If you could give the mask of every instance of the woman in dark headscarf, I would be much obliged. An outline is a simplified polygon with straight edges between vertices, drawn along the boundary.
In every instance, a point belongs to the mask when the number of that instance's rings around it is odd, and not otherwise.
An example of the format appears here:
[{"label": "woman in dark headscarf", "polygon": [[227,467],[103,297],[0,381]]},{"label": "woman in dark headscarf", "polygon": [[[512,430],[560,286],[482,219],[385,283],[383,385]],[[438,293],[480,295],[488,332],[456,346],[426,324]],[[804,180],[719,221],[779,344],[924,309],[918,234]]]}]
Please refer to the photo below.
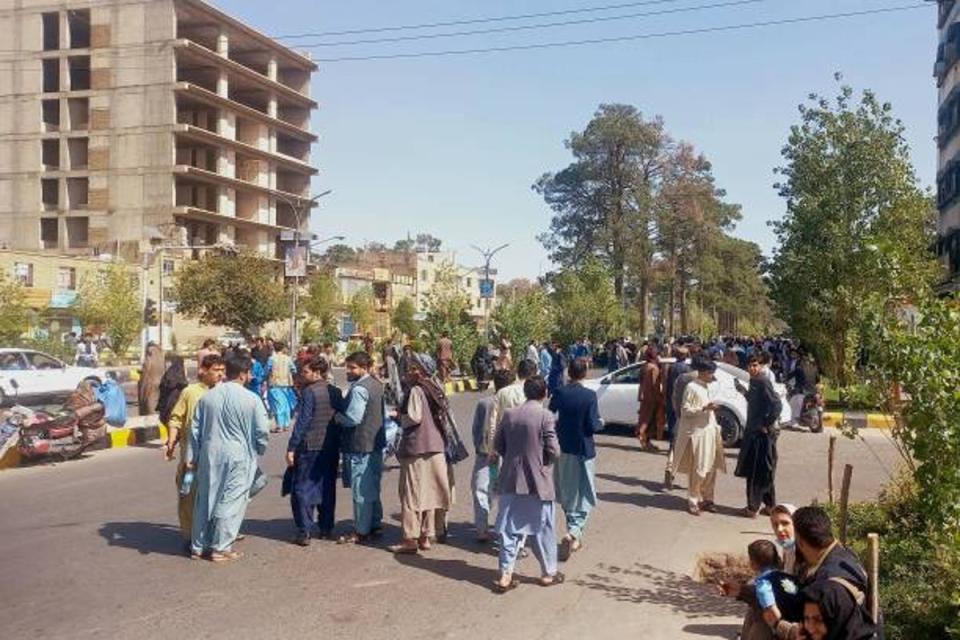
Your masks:
[{"label": "woman in dark headscarf", "polygon": [[404,400],[400,410],[402,434],[397,454],[401,466],[399,486],[403,542],[390,548],[397,553],[414,553],[431,548],[430,540],[437,534],[436,519],[439,511],[449,509],[451,502],[451,491],[445,452],[445,436],[447,401],[442,388],[432,377],[435,367],[431,358],[423,354],[415,354],[408,365],[407,379],[410,389]]},{"label": "woman in dark headscarf", "polygon": [[186,376],[184,361],[181,356],[174,356],[169,366],[162,376],[159,385],[159,396],[157,407],[160,423],[166,425],[170,418],[172,411],[178,400],[181,392],[188,384]]},{"label": "woman in dark headscarf", "polygon": [[155,342],[151,342],[147,345],[142,366],[141,375],[138,385],[138,395],[140,416],[156,414],[159,398],[159,389],[160,381],[164,374],[164,358],[162,349]]},{"label": "woman in dark headscarf", "polygon": [[855,599],[848,586],[836,580],[827,579],[817,581],[803,589],[804,607],[803,637],[812,640],[868,640],[876,637],[877,626],[863,616],[864,609]]}]

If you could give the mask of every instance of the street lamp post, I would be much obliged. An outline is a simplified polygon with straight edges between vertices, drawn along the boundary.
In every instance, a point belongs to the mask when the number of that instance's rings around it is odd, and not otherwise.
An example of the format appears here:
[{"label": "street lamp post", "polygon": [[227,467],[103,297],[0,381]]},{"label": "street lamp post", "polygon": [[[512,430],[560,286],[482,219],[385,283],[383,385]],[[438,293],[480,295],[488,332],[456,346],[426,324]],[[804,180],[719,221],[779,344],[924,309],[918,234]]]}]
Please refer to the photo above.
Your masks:
[{"label": "street lamp post", "polygon": [[[492,249],[483,249],[474,245],[470,245],[480,253],[484,260],[484,280],[489,283],[490,280],[491,262],[494,255],[510,245],[507,243]],[[490,338],[490,309],[489,298],[484,302],[485,316],[485,332],[486,340],[489,344]]]},{"label": "street lamp post", "polygon": [[[277,194],[281,199],[287,203],[294,215],[296,220],[296,227],[294,230],[294,248],[300,247],[300,234],[302,226],[301,206],[305,203],[308,205],[308,212],[316,204],[319,199],[332,193],[332,190],[328,190],[310,198],[306,198],[298,197],[295,201],[285,196]],[[299,292],[299,275],[294,275],[294,281],[293,292],[291,299],[290,336],[290,352],[294,353],[297,347],[297,324],[296,320]]]}]

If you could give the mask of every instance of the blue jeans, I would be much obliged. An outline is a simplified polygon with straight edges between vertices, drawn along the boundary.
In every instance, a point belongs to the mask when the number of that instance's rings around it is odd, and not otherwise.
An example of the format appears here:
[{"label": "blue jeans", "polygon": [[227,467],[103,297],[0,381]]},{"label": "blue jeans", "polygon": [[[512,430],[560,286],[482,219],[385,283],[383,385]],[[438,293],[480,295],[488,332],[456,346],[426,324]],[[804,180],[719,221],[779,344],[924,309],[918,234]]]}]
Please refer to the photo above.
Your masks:
[{"label": "blue jeans", "polygon": [[383,458],[381,451],[376,451],[372,453],[360,454],[344,454],[349,465],[354,517],[354,525],[356,533],[360,535],[368,535],[374,530],[382,527],[383,510],[380,495]]}]

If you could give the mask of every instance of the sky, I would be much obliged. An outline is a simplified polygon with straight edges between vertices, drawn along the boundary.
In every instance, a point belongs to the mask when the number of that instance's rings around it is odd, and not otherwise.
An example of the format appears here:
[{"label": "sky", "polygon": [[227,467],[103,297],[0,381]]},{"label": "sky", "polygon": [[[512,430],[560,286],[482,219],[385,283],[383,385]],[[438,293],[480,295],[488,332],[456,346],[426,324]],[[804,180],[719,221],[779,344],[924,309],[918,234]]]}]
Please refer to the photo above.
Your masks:
[{"label": "sky", "polygon": [[[711,160],[717,183],[744,212],[735,235],[758,243],[766,254],[776,246],[768,221],[782,217],[785,206],[772,187],[790,126],[800,121],[797,106],[812,92],[836,95],[835,71],[856,89],[870,88],[891,104],[903,123],[922,187],[934,185],[936,166],[936,87],[931,75],[936,45],[936,4],[919,0],[738,0],[647,0],[649,6],[437,28],[290,39],[283,41],[319,60],[357,56],[471,49],[685,31],[811,16],[917,5],[911,10],[820,21],[543,49],[365,61],[321,61],[312,83],[312,95],[320,104],[311,125],[320,138],[311,159],[320,170],[313,191],[334,190],[313,213],[313,230],[323,237],[343,235],[351,245],[374,241],[388,243],[424,231],[442,238],[463,265],[477,266],[481,260],[472,246],[510,245],[494,259],[501,279],[534,278],[553,267],[537,236],[549,228],[550,210],[530,187],[542,173],[563,169],[572,159],[563,142],[572,131],[582,129],[601,103],[630,103],[647,117],[662,116],[672,137],[690,142]],[[626,4],[630,0],[498,0],[310,1],[217,0],[218,7],[272,36],[423,24]],[[496,28],[691,8],[698,10],[514,32],[352,45],[316,46],[325,43]]]}]

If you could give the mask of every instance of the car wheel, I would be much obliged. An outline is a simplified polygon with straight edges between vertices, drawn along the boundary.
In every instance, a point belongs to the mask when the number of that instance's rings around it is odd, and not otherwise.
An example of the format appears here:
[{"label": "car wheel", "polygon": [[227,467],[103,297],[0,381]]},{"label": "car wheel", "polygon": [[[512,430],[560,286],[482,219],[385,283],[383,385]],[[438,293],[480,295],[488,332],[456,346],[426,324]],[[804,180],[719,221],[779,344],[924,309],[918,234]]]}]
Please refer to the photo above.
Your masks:
[{"label": "car wheel", "polygon": [[740,443],[742,431],[739,421],[734,413],[728,409],[719,407],[716,411],[716,418],[721,430],[722,441],[725,447],[735,447]]}]

